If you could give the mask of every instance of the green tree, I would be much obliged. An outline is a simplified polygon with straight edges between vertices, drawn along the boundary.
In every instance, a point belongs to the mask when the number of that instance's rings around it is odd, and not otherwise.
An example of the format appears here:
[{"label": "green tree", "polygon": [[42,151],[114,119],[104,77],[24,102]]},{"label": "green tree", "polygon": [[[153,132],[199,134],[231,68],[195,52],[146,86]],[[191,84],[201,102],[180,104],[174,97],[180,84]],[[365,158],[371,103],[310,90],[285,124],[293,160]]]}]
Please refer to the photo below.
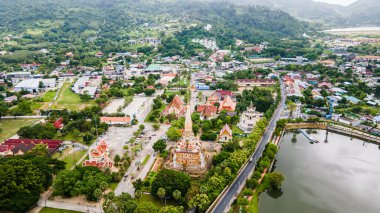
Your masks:
[{"label": "green tree", "polygon": [[120,212],[121,208],[123,210],[122,212],[133,212],[136,210],[137,206],[136,202],[135,201],[131,196],[130,194],[126,193],[123,192],[122,194],[118,196],[114,196],[113,192],[106,195],[105,203],[104,201],[103,203],[103,208],[104,212],[111,213],[115,213]]},{"label": "green tree", "polygon": [[164,206],[166,207],[162,207],[159,212],[160,213],[182,213],[184,212],[184,208],[181,206],[176,207],[174,206]]},{"label": "green tree", "polygon": [[9,111],[9,107],[4,101],[0,101],[0,120],[1,118],[1,117],[6,116]]},{"label": "green tree", "polygon": [[205,194],[198,194],[190,200],[188,205],[189,205],[190,208],[196,208],[202,212],[206,211],[210,203],[209,197]]},{"label": "green tree", "polygon": [[164,150],[165,152],[165,150],[167,146],[166,142],[162,139],[158,140],[158,141],[154,143],[153,148],[155,152],[160,152],[161,154]]},{"label": "green tree", "polygon": [[153,129],[156,131],[160,129],[160,125],[158,124],[153,124]]},{"label": "green tree", "polygon": [[277,172],[274,172],[270,173],[268,177],[270,182],[270,187],[271,185],[272,189],[278,190],[281,186],[282,183],[285,179],[283,175],[281,173]]},{"label": "green tree", "polygon": [[134,193],[135,198],[138,200],[142,197],[142,191],[138,190],[137,189]]},{"label": "green tree", "polygon": [[144,184],[142,180],[140,178],[138,179],[132,183],[135,189],[135,191],[140,190],[141,190]]},{"label": "green tree", "polygon": [[181,197],[181,191],[177,190],[176,190],[174,191],[173,192],[173,198],[178,201]]},{"label": "green tree", "polygon": [[80,99],[85,102],[87,102],[91,100],[91,96],[89,94],[85,93],[86,94],[80,95]]},{"label": "green tree", "polygon": [[39,157],[47,157],[49,153],[47,145],[43,144],[38,144],[33,148],[31,149],[29,153],[34,156]]},{"label": "green tree", "polygon": [[184,195],[185,195],[190,188],[191,186],[191,179],[189,175],[185,173],[177,171],[165,169],[164,169],[159,172],[154,180],[153,180],[151,188],[151,194],[158,197],[157,192],[159,188],[164,188],[166,192],[167,195],[173,195],[173,191],[175,190],[179,190],[183,196]]},{"label": "green tree", "polygon": [[178,128],[174,127],[170,127],[167,132],[166,134],[169,139],[173,141],[179,140],[181,137],[182,136],[180,130]]},{"label": "green tree", "polygon": [[157,195],[161,200],[165,197],[166,193],[165,189],[163,188],[159,188],[157,192]]},{"label": "green tree", "polygon": [[114,159],[115,165],[118,165],[121,160],[121,159],[120,155],[116,154],[118,155],[115,155]]},{"label": "green tree", "polygon": [[148,202],[142,202],[140,203],[139,203],[137,207],[133,213],[158,213],[159,211],[157,207],[152,203]]}]

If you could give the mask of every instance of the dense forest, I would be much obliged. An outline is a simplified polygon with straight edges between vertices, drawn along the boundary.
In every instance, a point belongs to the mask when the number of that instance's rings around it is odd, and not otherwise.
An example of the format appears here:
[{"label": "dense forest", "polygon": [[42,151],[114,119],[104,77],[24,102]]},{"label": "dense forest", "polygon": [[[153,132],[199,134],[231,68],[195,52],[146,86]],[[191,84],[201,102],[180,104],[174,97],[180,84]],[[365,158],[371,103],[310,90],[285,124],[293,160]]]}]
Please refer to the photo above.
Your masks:
[{"label": "dense forest", "polygon": [[154,24],[164,20],[175,19],[189,20],[198,23],[209,23],[214,26],[215,34],[220,34],[253,42],[269,38],[279,38],[300,36],[307,28],[306,23],[301,22],[281,11],[275,11],[262,7],[242,7],[227,3],[209,3],[198,1],[137,1],[129,0],[125,1],[113,0],[108,1],[96,0],[81,0],[77,1],[69,0],[58,1],[50,0],[38,0],[34,1],[22,0],[5,0],[0,2],[0,29],[5,32],[11,32],[16,31],[23,32],[34,28],[47,27],[50,31],[44,31],[42,36],[48,36],[49,41],[72,41],[78,34],[83,39],[96,35],[102,39],[106,39],[112,37],[114,41],[120,41],[128,38],[128,32],[133,31],[134,27],[147,22]]}]

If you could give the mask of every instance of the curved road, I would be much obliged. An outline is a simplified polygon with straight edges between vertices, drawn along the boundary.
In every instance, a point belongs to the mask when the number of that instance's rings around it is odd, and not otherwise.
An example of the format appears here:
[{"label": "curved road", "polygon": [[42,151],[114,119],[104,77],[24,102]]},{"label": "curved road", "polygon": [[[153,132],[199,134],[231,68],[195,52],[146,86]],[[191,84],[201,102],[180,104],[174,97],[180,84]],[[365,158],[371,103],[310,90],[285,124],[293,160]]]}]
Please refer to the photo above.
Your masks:
[{"label": "curved road", "polygon": [[277,109],[264,134],[255,151],[251,157],[252,161],[247,164],[238,175],[230,186],[225,192],[213,209],[209,212],[218,213],[226,212],[229,210],[232,203],[236,197],[241,191],[244,186],[246,181],[254,170],[256,164],[258,160],[261,156],[275,129],[276,123],[279,119],[285,107],[285,100],[286,98],[284,85],[281,80],[281,87],[282,99]]}]

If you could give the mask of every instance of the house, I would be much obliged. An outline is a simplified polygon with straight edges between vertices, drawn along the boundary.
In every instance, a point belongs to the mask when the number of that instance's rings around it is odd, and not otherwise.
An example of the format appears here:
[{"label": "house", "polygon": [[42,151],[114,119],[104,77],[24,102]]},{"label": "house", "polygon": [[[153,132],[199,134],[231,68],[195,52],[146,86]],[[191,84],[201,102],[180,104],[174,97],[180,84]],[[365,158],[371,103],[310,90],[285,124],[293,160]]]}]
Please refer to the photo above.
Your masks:
[{"label": "house", "polygon": [[85,160],[84,164],[83,165],[87,167],[88,166],[98,167],[99,169],[108,168],[112,168],[114,163],[110,158],[109,155],[109,148],[108,144],[104,141],[102,141],[90,152],[89,156],[89,160]]},{"label": "house", "polygon": [[57,129],[62,129],[64,125],[63,122],[63,118],[61,117],[57,119],[53,124],[53,126]]},{"label": "house", "polygon": [[40,144],[44,144],[48,147],[49,155],[50,155],[57,151],[63,141],[61,140],[40,139],[39,139],[8,139],[1,144],[2,145],[14,146],[11,150],[14,156],[15,155],[22,155],[26,153],[35,147],[35,145]]},{"label": "house", "polygon": [[100,117],[100,122],[105,123],[107,123],[109,125],[130,125],[131,123],[131,118],[129,117]]},{"label": "house", "polygon": [[25,72],[32,71],[36,71],[39,67],[41,64],[35,63],[31,63],[33,64],[22,64],[20,65],[23,71]]},{"label": "house", "polygon": [[205,119],[211,118],[216,116],[218,109],[217,107],[213,105],[208,103],[209,104],[199,105],[197,107],[197,112],[200,113],[201,116]]},{"label": "house", "polygon": [[329,88],[329,89],[333,87],[333,85],[331,83],[327,82],[322,82],[318,84],[318,88]]},{"label": "house", "polygon": [[67,57],[74,57],[74,56],[73,52],[68,52],[64,55]]},{"label": "house", "polygon": [[228,125],[226,124],[221,130],[218,137],[218,141],[223,142],[229,142],[233,139],[233,135],[232,131]]},{"label": "house", "polygon": [[180,96],[176,95],[170,104],[165,108],[161,114],[162,116],[166,116],[172,114],[174,114],[177,118],[185,115],[186,109],[186,107],[182,101],[179,97]]},{"label": "house", "polygon": [[13,101],[17,101],[18,100],[17,96],[13,95],[14,96],[6,97],[4,100],[4,102],[7,103],[12,103]]},{"label": "house", "polygon": [[230,96],[226,96],[223,101],[220,102],[219,111],[220,112],[224,110],[229,111],[235,111],[236,106],[236,102],[232,100],[232,98]]},{"label": "house", "polygon": [[12,145],[0,145],[0,156],[12,156],[13,154],[12,149],[16,146]]}]

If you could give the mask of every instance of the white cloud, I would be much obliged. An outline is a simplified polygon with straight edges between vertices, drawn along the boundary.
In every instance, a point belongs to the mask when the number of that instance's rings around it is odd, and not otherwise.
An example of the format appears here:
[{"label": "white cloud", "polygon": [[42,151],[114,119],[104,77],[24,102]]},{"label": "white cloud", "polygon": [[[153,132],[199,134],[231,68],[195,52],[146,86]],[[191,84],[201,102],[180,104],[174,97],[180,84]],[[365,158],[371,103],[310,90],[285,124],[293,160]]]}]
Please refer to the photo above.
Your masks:
[{"label": "white cloud", "polygon": [[347,6],[353,3],[354,2],[358,0],[313,0],[315,1],[324,2],[333,4],[337,4]]}]

